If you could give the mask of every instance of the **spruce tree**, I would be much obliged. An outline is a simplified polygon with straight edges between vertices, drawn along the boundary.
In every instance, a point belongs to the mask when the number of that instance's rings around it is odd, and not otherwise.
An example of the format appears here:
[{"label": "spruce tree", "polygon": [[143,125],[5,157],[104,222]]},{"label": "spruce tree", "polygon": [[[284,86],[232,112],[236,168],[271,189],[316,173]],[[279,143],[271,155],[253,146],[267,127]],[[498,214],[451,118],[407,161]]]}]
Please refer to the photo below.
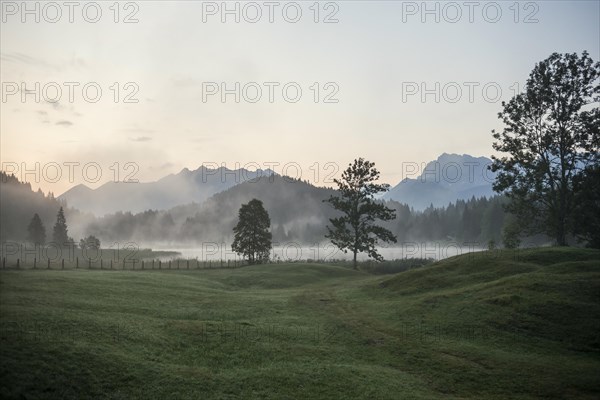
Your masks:
[{"label": "spruce tree", "polygon": [[43,245],[46,240],[46,231],[44,226],[38,214],[35,213],[28,227],[28,237],[29,241],[37,245]]},{"label": "spruce tree", "polygon": [[58,245],[65,245],[69,242],[68,232],[68,228],[66,223],[66,219],[64,215],[64,212],[61,206],[57,215],[57,219],[53,229],[53,241]]}]

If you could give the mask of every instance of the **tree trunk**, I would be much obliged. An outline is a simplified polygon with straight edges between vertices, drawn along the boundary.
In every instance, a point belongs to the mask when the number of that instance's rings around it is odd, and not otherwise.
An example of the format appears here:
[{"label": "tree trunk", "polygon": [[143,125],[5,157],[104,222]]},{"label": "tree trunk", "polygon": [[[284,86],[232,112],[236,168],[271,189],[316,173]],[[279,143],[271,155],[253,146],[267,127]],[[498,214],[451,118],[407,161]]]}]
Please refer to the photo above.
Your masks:
[{"label": "tree trunk", "polygon": [[568,217],[571,216],[570,211],[571,203],[569,200],[572,193],[569,183],[571,180],[567,175],[567,171],[569,168],[565,155],[567,152],[563,146],[565,141],[564,132],[562,130],[560,138],[560,152],[561,172],[559,194],[559,205],[558,226],[556,238],[557,244],[559,246],[567,246]]},{"label": "tree trunk", "polygon": [[564,220],[562,220],[559,225],[557,234],[556,235],[556,242],[558,246],[567,246],[567,243],[565,231],[565,224]]},{"label": "tree trunk", "polygon": [[564,201],[564,194],[562,194],[560,200],[557,231],[556,232],[556,244],[559,246],[567,246],[566,234],[567,230],[567,224],[565,208]]},{"label": "tree trunk", "polygon": [[357,270],[357,250],[354,250],[353,257],[353,269]]}]

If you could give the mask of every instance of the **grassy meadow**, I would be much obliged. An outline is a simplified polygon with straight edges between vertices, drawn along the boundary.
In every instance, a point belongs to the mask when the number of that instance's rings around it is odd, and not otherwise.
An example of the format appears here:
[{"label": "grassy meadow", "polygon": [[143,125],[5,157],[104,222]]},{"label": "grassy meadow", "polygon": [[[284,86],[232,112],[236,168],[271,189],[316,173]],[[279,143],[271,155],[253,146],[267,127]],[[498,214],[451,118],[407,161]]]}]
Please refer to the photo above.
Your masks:
[{"label": "grassy meadow", "polygon": [[568,248],[545,248],[467,254],[391,275],[375,275],[342,266],[315,263],[271,264],[229,269],[176,270],[8,269],[0,271],[0,397],[7,399],[238,399],[598,399],[600,390],[600,251]]}]

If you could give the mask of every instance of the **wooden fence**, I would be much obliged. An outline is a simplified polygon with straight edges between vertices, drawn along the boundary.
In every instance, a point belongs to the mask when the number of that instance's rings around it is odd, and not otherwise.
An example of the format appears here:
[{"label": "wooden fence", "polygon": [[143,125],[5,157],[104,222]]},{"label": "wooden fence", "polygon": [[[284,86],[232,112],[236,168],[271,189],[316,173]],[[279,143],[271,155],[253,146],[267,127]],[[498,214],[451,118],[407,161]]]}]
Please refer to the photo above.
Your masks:
[{"label": "wooden fence", "polygon": [[244,260],[212,260],[184,259],[177,259],[164,261],[159,259],[146,259],[142,260],[136,259],[109,260],[99,259],[81,259],[77,257],[73,260],[52,260],[48,258],[45,260],[39,260],[35,258],[26,262],[21,262],[22,259],[8,260],[4,256],[2,259],[2,269],[67,269],[131,270],[190,270],[228,268],[236,268],[248,265],[248,262]]}]

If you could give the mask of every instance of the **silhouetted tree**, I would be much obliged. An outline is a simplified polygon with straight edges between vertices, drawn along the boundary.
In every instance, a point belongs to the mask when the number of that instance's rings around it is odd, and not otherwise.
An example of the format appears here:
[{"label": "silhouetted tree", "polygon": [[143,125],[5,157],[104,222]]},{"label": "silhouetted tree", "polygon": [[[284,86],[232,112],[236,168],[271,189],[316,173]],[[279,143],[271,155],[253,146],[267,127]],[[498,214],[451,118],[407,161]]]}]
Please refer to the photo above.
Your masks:
[{"label": "silhouetted tree", "polygon": [[40,190],[36,191],[32,190],[31,185],[26,182],[20,182],[18,178],[11,174],[7,174],[3,171],[0,171],[0,242],[9,240],[21,242],[30,240],[28,229],[28,225],[31,220],[33,215],[37,213],[46,228],[46,241],[52,240],[52,225],[48,226],[48,221],[52,221],[55,217],[58,209],[62,206],[61,202],[55,199],[45,196]]},{"label": "silhouetted tree", "polygon": [[100,249],[101,244],[99,239],[92,235],[89,235],[89,236],[85,238],[80,240],[79,245],[80,249],[84,250],[89,249],[93,249],[97,250]]},{"label": "silhouetted tree", "polygon": [[501,133],[493,131],[494,142],[493,149],[509,155],[499,158],[493,157],[492,171],[499,171],[494,184],[494,190],[505,193],[510,200],[507,209],[516,216],[525,233],[545,233],[554,237],[557,245],[567,245],[567,236],[572,230],[574,202],[573,180],[583,167],[598,162],[600,114],[598,107],[589,108],[590,104],[600,101],[600,86],[597,81],[600,75],[600,63],[594,63],[585,50],[581,57],[576,54],[554,54],[536,65],[528,78],[524,92],[515,96],[508,103],[502,102],[503,110],[498,115],[506,126]]},{"label": "silhouetted tree", "polygon": [[66,219],[64,215],[63,207],[60,207],[57,217],[56,222],[53,228],[53,241],[58,245],[63,245],[68,243],[70,238],[68,236],[68,228],[66,223]]},{"label": "silhouetted tree", "polygon": [[45,243],[46,239],[46,231],[44,226],[38,214],[35,213],[28,227],[28,240],[37,245],[41,245]]},{"label": "silhouetted tree", "polygon": [[234,240],[232,246],[232,250],[246,258],[250,264],[260,263],[268,261],[270,252],[272,245],[272,235],[270,231],[270,218],[261,201],[253,198],[248,204],[242,204],[239,210],[239,219],[237,225],[233,228],[234,236]]},{"label": "silhouetted tree", "polygon": [[375,220],[387,221],[395,218],[395,211],[385,206],[385,204],[374,199],[375,194],[389,190],[389,184],[378,184],[373,182],[378,180],[380,174],[372,162],[360,158],[352,163],[342,174],[341,180],[334,179],[341,197],[331,196],[327,201],[336,209],[344,214],[340,217],[328,219],[334,228],[327,227],[327,233],[325,237],[330,239],[332,243],[344,252],[351,251],[353,255],[353,267],[357,268],[357,253],[366,252],[370,257],[382,262],[383,258],[377,251],[376,246],[379,240],[386,242],[396,242],[396,237],[387,229],[375,224]]}]

